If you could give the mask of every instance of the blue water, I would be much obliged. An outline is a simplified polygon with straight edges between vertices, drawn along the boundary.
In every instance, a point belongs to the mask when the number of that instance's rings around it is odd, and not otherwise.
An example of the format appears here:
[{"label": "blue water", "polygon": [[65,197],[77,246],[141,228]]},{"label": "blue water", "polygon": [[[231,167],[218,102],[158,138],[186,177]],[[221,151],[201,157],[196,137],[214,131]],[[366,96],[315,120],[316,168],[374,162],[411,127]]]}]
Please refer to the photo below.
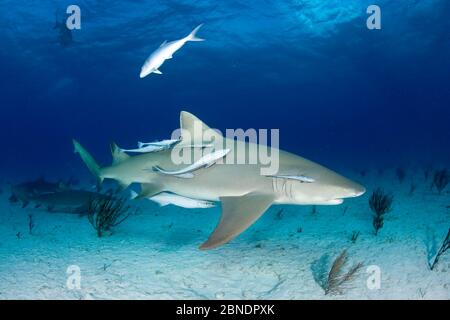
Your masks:
[{"label": "blue water", "polygon": [[[382,30],[368,30],[366,8],[372,1],[169,1],[75,1],[81,8],[81,30],[73,30],[74,44],[63,47],[58,41],[58,32],[54,28],[56,11],[61,20],[70,1],[5,1],[0,2],[0,105],[1,109],[0,134],[1,155],[0,170],[4,176],[15,179],[43,175],[50,176],[89,175],[81,161],[73,153],[71,139],[76,137],[104,164],[111,162],[107,144],[112,140],[125,147],[135,146],[136,140],[165,139],[178,126],[179,110],[188,110],[214,128],[280,128],[280,147],[339,170],[361,170],[382,166],[448,165],[450,158],[450,90],[449,86],[450,62],[450,2],[446,0],[377,1],[382,11]],[[140,68],[147,56],[164,41],[182,38],[201,22],[205,24],[198,34],[208,41],[189,43],[161,68],[163,75],[153,74],[143,79],[139,79]]]}]

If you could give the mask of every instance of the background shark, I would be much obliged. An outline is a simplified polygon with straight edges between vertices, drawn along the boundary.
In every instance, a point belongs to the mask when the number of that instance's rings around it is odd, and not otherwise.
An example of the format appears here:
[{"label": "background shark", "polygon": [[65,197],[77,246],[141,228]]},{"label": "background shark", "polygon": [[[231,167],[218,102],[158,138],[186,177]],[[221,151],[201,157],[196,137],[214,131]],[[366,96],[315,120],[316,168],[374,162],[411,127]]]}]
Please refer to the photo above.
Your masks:
[{"label": "background shark", "polygon": [[[219,222],[207,241],[201,245],[200,249],[211,249],[227,243],[249,227],[273,204],[287,204],[302,205],[313,204],[334,205],[342,203],[344,198],[358,197],[366,191],[364,187],[318,164],[293,154],[279,150],[279,167],[277,175],[265,176],[261,174],[262,164],[258,162],[254,164],[227,164],[227,157],[235,156],[233,152],[225,155],[223,163],[196,170],[192,178],[188,179],[148,170],[156,166],[169,170],[175,170],[184,167],[173,163],[171,150],[143,154],[131,157],[123,152],[113,143],[112,147],[113,165],[101,168],[86,150],[74,139],[75,152],[79,154],[90,170],[97,178],[100,184],[105,178],[117,180],[124,188],[133,183],[141,183],[140,198],[148,198],[166,191],[185,197],[213,201],[220,201],[222,206],[222,214]],[[194,153],[195,146],[189,150],[189,146],[209,135],[213,141],[203,141],[207,144],[213,144],[216,150],[227,148],[246,150],[247,154],[257,151],[260,146],[243,141],[230,141],[219,134],[190,113],[182,111],[180,115],[181,143],[185,149]],[[305,177],[310,180],[305,184]]]}]

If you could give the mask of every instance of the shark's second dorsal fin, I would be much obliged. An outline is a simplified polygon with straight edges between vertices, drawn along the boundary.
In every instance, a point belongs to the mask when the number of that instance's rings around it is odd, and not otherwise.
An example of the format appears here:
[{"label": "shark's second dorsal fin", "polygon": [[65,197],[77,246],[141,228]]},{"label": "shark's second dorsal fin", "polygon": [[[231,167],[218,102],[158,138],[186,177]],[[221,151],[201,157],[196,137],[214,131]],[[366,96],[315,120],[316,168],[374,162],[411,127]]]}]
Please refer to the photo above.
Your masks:
[{"label": "shark's second dorsal fin", "polygon": [[222,135],[215,130],[210,128],[202,121],[192,114],[183,110],[180,114],[181,143],[181,145],[197,145],[213,143],[215,145],[223,143],[223,139]]},{"label": "shark's second dorsal fin", "polygon": [[200,246],[202,250],[215,248],[230,241],[248,228],[270,207],[274,200],[274,196],[270,195],[255,193],[250,193],[243,196],[219,197],[222,204],[222,214],[219,222],[215,229],[210,236],[207,241]]},{"label": "shark's second dorsal fin", "polygon": [[116,165],[130,158],[131,157],[124,152],[113,142],[110,144],[113,161],[113,165]]}]

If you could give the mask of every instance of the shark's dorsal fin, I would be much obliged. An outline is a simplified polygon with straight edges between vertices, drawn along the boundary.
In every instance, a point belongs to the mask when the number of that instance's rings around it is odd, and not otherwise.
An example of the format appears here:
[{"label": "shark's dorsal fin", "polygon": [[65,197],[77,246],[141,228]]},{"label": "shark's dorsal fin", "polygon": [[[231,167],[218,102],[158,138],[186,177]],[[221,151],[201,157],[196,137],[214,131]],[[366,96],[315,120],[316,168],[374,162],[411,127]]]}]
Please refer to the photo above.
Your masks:
[{"label": "shark's dorsal fin", "polygon": [[162,47],[166,44],[167,44],[167,40],[166,40],[159,46]]},{"label": "shark's dorsal fin", "polygon": [[246,195],[238,197],[220,197],[222,208],[222,214],[219,222],[207,241],[200,246],[200,249],[212,249],[228,242],[244,231],[249,227],[268,209],[275,199],[273,195],[254,193],[250,193]]},{"label": "shark's dorsal fin", "polygon": [[116,165],[130,158],[131,157],[124,152],[113,142],[110,144],[113,161],[113,165]]},{"label": "shark's dorsal fin", "polygon": [[215,130],[210,128],[202,121],[192,114],[183,110],[180,114],[181,145],[199,145],[212,143],[217,144],[223,144],[223,139],[222,135]]}]

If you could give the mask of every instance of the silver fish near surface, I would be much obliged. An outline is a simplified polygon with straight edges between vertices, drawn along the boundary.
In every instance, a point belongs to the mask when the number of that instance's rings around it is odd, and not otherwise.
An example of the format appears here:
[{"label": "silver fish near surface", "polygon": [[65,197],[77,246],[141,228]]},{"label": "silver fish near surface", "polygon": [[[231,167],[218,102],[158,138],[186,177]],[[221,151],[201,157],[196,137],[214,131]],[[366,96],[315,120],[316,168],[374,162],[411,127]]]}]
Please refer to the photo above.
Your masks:
[{"label": "silver fish near surface", "polygon": [[152,73],[161,74],[163,73],[159,69],[165,61],[172,58],[174,53],[180,49],[188,42],[193,42],[204,41],[204,39],[198,38],[196,34],[203,24],[201,24],[194,29],[189,35],[181,39],[169,42],[165,41],[161,44],[159,48],[154,51],[146,60],[140,71],[140,78],[143,78]]}]

